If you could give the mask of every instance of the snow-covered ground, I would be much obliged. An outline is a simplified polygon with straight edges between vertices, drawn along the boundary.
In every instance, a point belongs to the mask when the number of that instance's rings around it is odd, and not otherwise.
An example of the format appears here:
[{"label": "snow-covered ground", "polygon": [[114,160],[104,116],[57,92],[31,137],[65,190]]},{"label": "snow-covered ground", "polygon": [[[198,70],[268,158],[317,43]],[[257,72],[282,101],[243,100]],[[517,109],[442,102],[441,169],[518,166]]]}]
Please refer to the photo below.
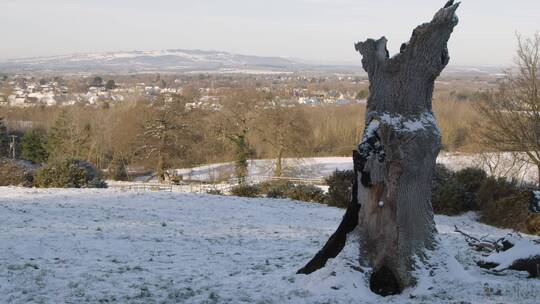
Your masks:
[{"label": "snow-covered ground", "polygon": [[[520,162],[515,162],[512,153],[493,154],[475,154],[441,153],[437,159],[438,163],[443,164],[453,170],[459,170],[468,167],[480,167],[490,174],[499,176],[503,175],[507,177],[530,182],[537,182],[537,171],[534,166]],[[285,159],[285,171],[284,175],[288,177],[311,178],[323,178],[329,176],[336,170],[352,170],[352,157],[317,157],[315,158],[295,158]],[[181,175],[185,179],[207,181],[220,181],[227,180],[234,177],[234,165],[231,163],[218,163],[191,168],[174,170],[176,175]],[[252,177],[273,176],[274,160],[262,159],[262,160],[249,160],[248,174]],[[144,177],[140,177],[137,181],[143,181],[148,180],[148,176]]]},{"label": "snow-covered ground", "polygon": [[[285,175],[288,177],[311,178],[322,178],[328,176],[336,170],[343,170],[352,169],[352,158],[346,157],[320,157],[318,158],[290,158],[284,160]],[[218,163],[191,168],[175,170],[175,174],[182,175],[184,179],[202,180],[206,181],[227,179],[234,176],[234,164],[230,163]],[[248,176],[273,176],[274,164],[274,160],[265,159],[259,160],[250,160],[248,163]]]},{"label": "snow-covered ground", "polygon": [[540,303],[540,279],[526,279],[526,273],[510,272],[505,276],[491,274],[475,266],[475,260],[481,257],[469,249],[462,237],[454,232],[454,224],[474,236],[489,235],[496,238],[510,232],[476,223],[473,214],[457,217],[436,216],[442,246],[434,253],[433,260],[439,263],[422,276],[418,287],[405,291],[402,295],[382,298],[370,292],[364,274],[351,267],[357,265],[358,245],[351,239],[344,251],[325,268],[309,276],[295,274],[320,248],[338,224],[344,211],[321,205],[282,200],[237,198],[164,192],[158,193],[119,192],[110,189],[82,190],[0,188],[0,303],[342,303]]}]

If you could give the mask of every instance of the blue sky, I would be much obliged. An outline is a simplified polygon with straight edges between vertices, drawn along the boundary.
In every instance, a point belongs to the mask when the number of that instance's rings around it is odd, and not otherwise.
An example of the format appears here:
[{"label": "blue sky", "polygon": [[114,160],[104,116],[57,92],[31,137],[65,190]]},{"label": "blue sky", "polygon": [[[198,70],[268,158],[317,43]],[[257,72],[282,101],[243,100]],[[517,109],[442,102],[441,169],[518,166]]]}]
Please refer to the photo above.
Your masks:
[{"label": "blue sky", "polygon": [[[323,62],[359,62],[360,58],[354,51],[353,43],[370,37],[377,38],[384,35],[388,38],[391,53],[397,52],[400,44],[408,40],[413,29],[417,24],[430,20],[437,9],[444,5],[444,0],[379,0],[375,1],[359,0],[153,0],[0,0],[0,59],[63,54],[76,52],[146,50],[175,48],[221,50],[245,54],[294,57]],[[515,32],[529,36],[540,30],[540,0],[463,0],[459,12],[460,22],[450,43],[450,49],[453,65],[481,65],[502,66],[511,64],[516,44]]]}]

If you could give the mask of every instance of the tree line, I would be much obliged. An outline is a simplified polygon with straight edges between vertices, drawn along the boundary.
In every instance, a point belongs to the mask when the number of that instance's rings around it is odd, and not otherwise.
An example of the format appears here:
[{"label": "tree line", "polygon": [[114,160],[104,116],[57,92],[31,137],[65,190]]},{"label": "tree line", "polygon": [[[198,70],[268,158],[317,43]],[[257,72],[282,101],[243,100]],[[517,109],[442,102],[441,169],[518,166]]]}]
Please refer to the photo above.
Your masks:
[{"label": "tree line", "polygon": [[[186,87],[182,95],[164,94],[153,101],[133,99],[107,107],[73,106],[62,107],[0,108],[0,156],[10,157],[10,135],[16,135],[16,157],[40,164],[67,158],[87,161],[121,179],[129,178],[134,171],[152,170],[160,180],[168,179],[168,169],[190,167],[202,164],[234,161],[236,177],[243,178],[247,173],[248,160],[258,158],[275,158],[273,171],[276,176],[288,174],[284,159],[291,157],[334,156],[350,156],[361,136],[364,126],[365,104],[307,106],[294,103],[280,102],[278,97],[251,86],[228,88],[217,102],[205,105],[198,103],[200,97],[197,89]],[[539,71],[540,62],[539,49],[540,39],[537,35],[530,39],[519,39],[516,68],[508,72],[495,90],[470,93],[455,87],[453,91],[437,90],[434,97],[433,110],[438,120],[442,135],[443,151],[494,152],[500,151],[525,152],[528,161],[539,167],[540,110]]]},{"label": "tree line", "polygon": [[[186,90],[182,95],[172,94],[163,94],[154,101],[140,99],[128,100],[109,107],[69,106],[64,107],[0,108],[0,114],[9,130],[4,132],[6,136],[0,136],[0,151],[8,149],[7,133],[17,136],[17,157],[37,163],[44,163],[69,157],[90,162],[100,169],[125,180],[138,171],[153,170],[160,180],[168,178],[168,169],[190,167],[202,164],[225,162],[235,162],[235,175],[240,178],[247,175],[248,159],[267,158],[275,159],[272,171],[278,176],[287,174],[289,169],[283,159],[295,157],[335,156],[350,156],[362,133],[364,126],[365,104],[309,106],[277,101],[275,96],[249,87],[229,89],[217,103],[205,106],[194,106],[200,97],[196,90]],[[444,149],[450,151],[471,151],[477,148],[472,141],[473,122],[477,119],[471,102],[460,101],[448,94],[442,94],[434,103],[434,110],[440,121]]]},{"label": "tree line", "polygon": [[[363,105],[348,105],[336,110],[280,103],[270,94],[248,88],[232,89],[217,103],[210,106],[193,106],[199,97],[196,93],[188,92],[181,95],[173,94],[163,94],[154,101],[138,100],[127,101],[108,108],[96,108],[84,106],[31,108],[27,109],[3,109],[3,134],[0,138],[2,156],[8,157],[8,134],[17,136],[17,157],[39,164],[66,158],[78,159],[91,162],[100,169],[113,172],[122,167],[129,167],[133,169],[152,169],[160,180],[168,179],[168,169],[188,167],[206,163],[234,161],[236,165],[236,177],[246,176],[248,160],[254,158],[276,158],[274,173],[279,176],[286,172],[284,158],[311,155],[349,154],[362,127]],[[354,128],[349,128],[354,120]],[[342,119],[344,123],[335,123]]]}]

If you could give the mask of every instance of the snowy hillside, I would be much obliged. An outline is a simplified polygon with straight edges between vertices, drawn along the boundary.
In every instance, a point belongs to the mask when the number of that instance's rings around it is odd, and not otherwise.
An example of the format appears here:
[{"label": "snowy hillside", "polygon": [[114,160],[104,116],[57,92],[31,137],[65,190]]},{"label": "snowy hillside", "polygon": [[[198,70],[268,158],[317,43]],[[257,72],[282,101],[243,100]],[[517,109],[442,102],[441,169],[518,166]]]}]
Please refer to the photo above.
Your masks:
[{"label": "snowy hillside", "polygon": [[293,71],[304,65],[291,59],[280,57],[265,57],[242,55],[225,52],[215,51],[189,50],[174,49],[174,50],[120,52],[100,53],[85,53],[60,56],[19,59],[10,60],[0,65],[5,69],[17,71],[21,70],[26,71],[89,72],[139,72],[162,71],[187,72],[248,72],[257,73],[284,72]]},{"label": "snowy hillside", "polygon": [[[206,73],[236,73],[259,74],[302,72],[333,73],[348,73],[365,75],[364,71],[360,66],[360,59],[356,62],[335,62],[309,61],[285,57],[244,55],[220,51],[172,49],[168,50],[140,51],[101,52],[97,53],[80,53],[57,56],[12,59],[0,63],[1,71],[15,73],[26,72],[85,73],[141,73],[145,72]],[[497,75],[501,72],[501,68],[469,67],[450,67],[444,72],[452,77],[469,75],[492,76]]]},{"label": "snowy hillside", "polygon": [[474,265],[479,256],[468,248],[462,237],[454,232],[453,224],[475,236],[503,236],[509,232],[478,224],[472,215],[451,218],[440,216],[436,218],[441,239],[441,247],[434,257],[442,266],[432,270],[431,275],[421,275],[420,285],[398,296],[382,298],[370,292],[363,274],[350,267],[357,265],[358,247],[354,241],[349,242],[344,251],[324,269],[309,276],[296,275],[295,271],[312,257],[337,225],[344,211],[326,206],[282,200],[252,199],[171,193],[133,193],[108,190],[80,190],[0,188],[0,303],[290,303],[540,303],[540,280],[528,280],[523,273],[511,272],[504,276],[489,274]]}]

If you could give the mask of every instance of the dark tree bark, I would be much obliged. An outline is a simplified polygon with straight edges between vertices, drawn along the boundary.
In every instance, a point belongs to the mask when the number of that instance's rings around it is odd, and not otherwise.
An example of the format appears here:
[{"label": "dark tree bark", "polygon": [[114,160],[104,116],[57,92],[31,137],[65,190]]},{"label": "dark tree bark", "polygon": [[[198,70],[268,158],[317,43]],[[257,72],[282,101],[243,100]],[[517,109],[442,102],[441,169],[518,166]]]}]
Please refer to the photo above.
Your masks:
[{"label": "dark tree bark", "polygon": [[540,213],[540,191],[531,191],[531,195],[530,202],[529,211],[533,213]]},{"label": "dark tree bark", "polygon": [[[414,284],[416,279],[410,273],[419,266],[414,257],[425,258],[425,251],[434,248],[436,232],[431,204],[431,181],[440,147],[440,134],[432,110],[432,96],[435,80],[449,62],[447,43],[454,28],[458,22],[455,12],[460,4],[449,3],[438,11],[431,22],[420,25],[414,30],[410,41],[402,46],[400,53],[390,58],[386,46],[387,40],[383,37],[378,40],[369,39],[354,46],[361,53],[363,66],[369,76],[370,90],[366,115],[366,125],[363,140],[358,147],[358,155],[355,161],[355,170],[357,177],[354,201],[358,202],[355,207],[359,209],[357,217],[361,243],[360,263],[373,269],[371,281],[372,290],[385,295],[398,293],[405,288]],[[327,258],[335,257],[341,250],[346,234],[355,228],[345,224],[350,229],[342,229],[343,223],[318,255],[323,255]],[[314,267],[310,267],[303,273],[315,271]],[[345,215],[344,221],[355,217]],[[355,210],[349,207],[347,213]],[[321,263],[313,263],[322,267]]]},{"label": "dark tree bark", "polygon": [[358,214],[361,206],[358,200],[358,173],[360,169],[365,164],[361,163],[361,157],[357,151],[353,151],[353,156],[355,177],[352,183],[352,192],[346,212],[337,230],[329,239],[325,245],[316,255],[312,260],[297,272],[300,274],[310,274],[324,267],[330,258],[334,258],[341,252],[344,247],[346,242],[347,234],[353,231],[358,224]]}]

